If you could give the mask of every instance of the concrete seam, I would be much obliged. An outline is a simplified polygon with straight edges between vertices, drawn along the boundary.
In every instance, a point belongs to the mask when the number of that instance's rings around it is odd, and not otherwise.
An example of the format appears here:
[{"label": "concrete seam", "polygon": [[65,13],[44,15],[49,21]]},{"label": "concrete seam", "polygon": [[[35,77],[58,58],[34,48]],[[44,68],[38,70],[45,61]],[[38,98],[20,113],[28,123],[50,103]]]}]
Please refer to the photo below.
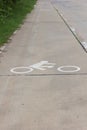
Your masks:
[{"label": "concrete seam", "polygon": [[4,76],[9,77],[17,77],[15,76],[22,77],[24,76],[29,77],[36,77],[43,76],[41,77],[45,76],[43,77],[48,76],[69,76],[67,75],[72,76],[87,76],[87,73],[74,73],[76,74],[70,73],[64,73],[66,74],[62,73],[58,73],[60,74],[22,74],[24,75],[19,74],[9,75],[11,74],[4,75],[0,75],[0,77],[6,77]]},{"label": "concrete seam", "polygon": [[[73,30],[73,28],[67,22],[63,16],[63,15],[61,15],[57,9],[56,10],[58,12],[59,15],[62,19],[70,31],[72,32],[73,35],[80,44],[84,50],[87,53],[87,45],[86,45],[87,43],[86,42],[84,42],[84,40],[83,41],[81,40],[82,38],[80,39],[80,37],[79,34],[77,34],[77,32],[75,30]],[[84,43],[85,43],[85,44]]]},{"label": "concrete seam", "polygon": [[87,54],[87,44],[83,39],[83,37],[82,39],[80,35],[79,37],[79,35],[73,27],[69,25],[67,21],[64,17],[59,11],[58,9],[57,9],[53,6],[55,10],[56,10],[58,14],[61,18],[65,24],[71,32],[75,38],[79,43]]}]

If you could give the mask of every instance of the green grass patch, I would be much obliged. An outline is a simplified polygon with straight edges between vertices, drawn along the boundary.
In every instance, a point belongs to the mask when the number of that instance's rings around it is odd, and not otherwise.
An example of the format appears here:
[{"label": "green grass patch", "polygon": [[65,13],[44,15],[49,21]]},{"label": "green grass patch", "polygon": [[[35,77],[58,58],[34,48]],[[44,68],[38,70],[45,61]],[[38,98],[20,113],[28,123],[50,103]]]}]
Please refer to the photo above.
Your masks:
[{"label": "green grass patch", "polygon": [[16,4],[16,7],[12,10],[11,15],[5,18],[4,16],[0,22],[0,46],[7,42],[7,41],[9,38],[13,33],[19,26],[22,22],[26,15],[27,14],[32,10],[36,2],[36,0],[22,0]]}]

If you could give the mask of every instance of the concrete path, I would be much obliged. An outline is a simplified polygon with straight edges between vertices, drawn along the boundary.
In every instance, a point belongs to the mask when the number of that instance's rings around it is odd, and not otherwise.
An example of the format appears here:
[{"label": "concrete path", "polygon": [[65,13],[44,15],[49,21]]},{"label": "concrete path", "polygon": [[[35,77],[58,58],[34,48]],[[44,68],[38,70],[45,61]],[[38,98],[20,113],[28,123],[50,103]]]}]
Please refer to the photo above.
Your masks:
[{"label": "concrete path", "polygon": [[87,51],[87,12],[86,14],[87,10],[87,1],[85,0],[78,0],[80,1],[72,0],[60,0],[62,1],[58,0],[51,0],[52,3],[56,9],[58,9],[60,14],[62,14],[64,19],[66,20],[67,24],[73,28],[74,28],[75,32],[76,34],[77,32],[77,37],[79,38],[80,42],[86,49]]},{"label": "concrete path", "polygon": [[13,36],[12,35],[12,40],[10,44],[6,46],[6,47],[0,58],[0,130],[87,130],[87,59],[87,55],[86,53],[73,34],[66,25],[56,9],[58,9],[58,5],[54,4],[54,1],[46,0],[38,0],[37,4],[31,14],[28,15],[27,18],[19,31]]}]

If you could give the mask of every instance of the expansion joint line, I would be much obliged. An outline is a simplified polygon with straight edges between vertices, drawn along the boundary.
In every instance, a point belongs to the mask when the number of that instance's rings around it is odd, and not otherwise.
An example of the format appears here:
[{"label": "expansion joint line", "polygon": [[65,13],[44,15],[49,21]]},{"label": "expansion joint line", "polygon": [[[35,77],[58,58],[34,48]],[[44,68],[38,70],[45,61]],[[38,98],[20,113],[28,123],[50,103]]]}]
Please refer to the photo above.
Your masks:
[{"label": "expansion joint line", "polygon": [[82,47],[87,54],[87,44],[83,39],[82,41],[82,37],[81,39],[79,35],[76,31],[75,28],[73,28],[69,25],[67,21],[64,17],[59,11],[58,9],[54,7],[52,3],[51,3],[53,7],[57,12],[60,17],[68,28],[71,32],[75,38]]}]

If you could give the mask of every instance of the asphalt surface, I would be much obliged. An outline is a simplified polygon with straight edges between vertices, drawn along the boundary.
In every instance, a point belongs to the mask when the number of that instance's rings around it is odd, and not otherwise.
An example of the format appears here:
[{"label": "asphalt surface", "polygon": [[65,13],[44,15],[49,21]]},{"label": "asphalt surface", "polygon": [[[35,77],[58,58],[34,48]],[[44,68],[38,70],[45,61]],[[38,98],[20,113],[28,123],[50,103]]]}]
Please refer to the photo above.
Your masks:
[{"label": "asphalt surface", "polygon": [[[61,1],[57,0],[38,0],[36,5],[33,11],[28,15],[20,29],[10,38],[12,38],[11,42],[7,45],[4,50],[0,55],[0,130],[87,130],[87,64],[87,54],[86,52],[80,43],[80,39],[85,39],[82,41],[86,42],[86,10],[86,1],[84,0],[85,4],[81,1],[69,0],[66,1],[62,0]],[[71,30],[71,26],[79,32],[80,36],[78,36],[76,32]],[[85,24],[81,24],[84,23],[82,19],[85,19]],[[81,20],[79,23],[79,18]]]}]

